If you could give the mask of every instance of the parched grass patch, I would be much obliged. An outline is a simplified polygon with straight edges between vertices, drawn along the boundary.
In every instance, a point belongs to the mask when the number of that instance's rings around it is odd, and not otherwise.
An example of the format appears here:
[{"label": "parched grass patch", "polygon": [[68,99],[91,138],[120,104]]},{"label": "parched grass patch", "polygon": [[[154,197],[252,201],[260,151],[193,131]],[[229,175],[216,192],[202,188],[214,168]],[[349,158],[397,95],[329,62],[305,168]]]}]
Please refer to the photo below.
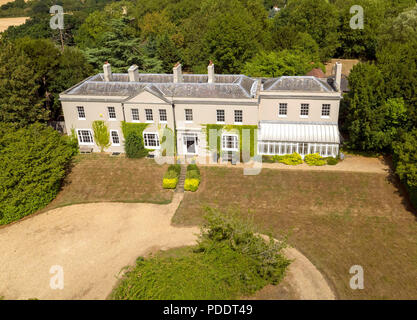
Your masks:
[{"label": "parched grass patch", "polygon": [[93,153],[95,154],[79,155],[75,158],[73,165],[69,174],[66,178],[62,189],[56,198],[46,209],[50,209],[62,206],[82,203],[97,202],[141,202],[158,203],[162,204],[171,202],[173,194],[172,191],[163,189],[160,182],[168,166],[166,165],[158,165],[153,159],[129,159],[123,156],[114,157],[104,154]]},{"label": "parched grass patch", "polygon": [[268,242],[253,233],[253,227],[245,221],[240,220],[230,214],[224,214],[214,210],[210,210],[207,216],[207,224],[203,227],[198,246],[169,250],[148,259],[138,258],[136,265],[133,269],[127,272],[113,292],[110,298],[117,299],[152,299],[156,300],[171,299],[177,300],[226,299],[234,299],[252,294],[269,284],[278,284],[283,277],[286,268],[290,262],[279,254],[285,242],[276,243],[272,239]]},{"label": "parched grass patch", "polygon": [[[259,176],[244,176],[242,169],[211,167],[201,167],[203,179],[198,193],[186,194],[173,219],[175,224],[184,225],[201,224],[205,205],[217,208],[238,208],[243,215],[251,211],[259,231],[264,233],[270,231],[274,236],[286,232],[290,232],[288,242],[304,253],[325,276],[334,288],[338,297],[344,299],[415,299],[417,290],[417,226],[416,217],[396,180],[383,174],[342,172],[295,171],[263,169]],[[361,265],[364,270],[365,289],[361,290],[351,290],[349,282],[352,275],[348,272],[353,265]]]}]

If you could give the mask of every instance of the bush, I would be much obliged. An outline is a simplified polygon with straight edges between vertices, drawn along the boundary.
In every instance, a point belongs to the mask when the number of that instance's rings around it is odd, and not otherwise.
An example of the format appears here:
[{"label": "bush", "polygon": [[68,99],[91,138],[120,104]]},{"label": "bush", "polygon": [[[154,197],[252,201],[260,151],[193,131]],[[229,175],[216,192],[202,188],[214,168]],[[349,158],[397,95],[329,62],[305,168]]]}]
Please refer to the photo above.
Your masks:
[{"label": "bush", "polygon": [[163,181],[163,188],[166,189],[175,189],[177,185],[178,181],[179,173],[177,173],[177,171],[175,167],[171,167],[171,166],[167,169],[169,170],[164,174]]},{"label": "bush", "polygon": [[126,156],[129,158],[140,158],[144,157],[148,154],[148,150],[144,148],[144,145],[142,136],[133,131],[129,131],[127,135],[125,141],[125,148]]},{"label": "bush", "polygon": [[200,175],[200,171],[197,165],[195,164],[189,164],[187,167],[187,172],[190,171],[197,171]]},{"label": "bush", "polygon": [[200,175],[199,171],[195,170],[189,170],[191,171],[187,171],[186,175],[186,179],[196,179],[200,180]]},{"label": "bush", "polygon": [[266,155],[262,155],[262,162],[265,163],[272,163],[276,162],[274,158],[274,157]]},{"label": "bush", "polygon": [[208,209],[206,216],[207,221],[202,228],[198,246],[175,249],[166,252],[162,252],[148,259],[141,259],[137,261],[136,266],[128,271],[110,296],[115,299],[139,299],[143,300],[158,299],[186,299],[190,300],[209,299],[223,300],[230,299],[236,299],[253,294],[258,290],[269,284],[277,284],[283,277],[284,273],[290,262],[280,254],[281,249],[285,246],[284,242],[277,243],[272,239],[266,241],[259,236],[255,234],[255,229],[251,224],[232,215]]},{"label": "bush", "polygon": [[192,179],[189,178],[185,180],[184,186],[184,190],[186,191],[190,191],[194,192],[197,191],[200,181],[201,180],[197,179],[192,178]]},{"label": "bush", "polygon": [[303,162],[301,155],[297,154],[299,153],[294,152],[293,154],[281,155],[282,156],[279,155],[273,156],[272,159],[277,162],[286,164],[287,165],[295,165],[302,164]]},{"label": "bush", "polygon": [[0,225],[12,222],[30,214],[42,208],[55,198],[60,189],[61,184],[72,157],[78,152],[77,147],[71,137],[62,136],[56,131],[49,127],[39,124],[35,124],[24,128],[18,129],[5,125],[0,125]]},{"label": "bush", "polygon": [[172,171],[176,172],[177,176],[179,176],[181,172],[181,165],[177,164],[172,164],[168,167],[168,171]]},{"label": "bush", "polygon": [[304,162],[311,166],[322,166],[326,164],[327,163],[326,160],[317,153],[313,153],[315,154],[309,154],[304,157]]},{"label": "bush", "polygon": [[331,157],[327,157],[326,160],[328,165],[335,165],[339,162],[337,158]]}]

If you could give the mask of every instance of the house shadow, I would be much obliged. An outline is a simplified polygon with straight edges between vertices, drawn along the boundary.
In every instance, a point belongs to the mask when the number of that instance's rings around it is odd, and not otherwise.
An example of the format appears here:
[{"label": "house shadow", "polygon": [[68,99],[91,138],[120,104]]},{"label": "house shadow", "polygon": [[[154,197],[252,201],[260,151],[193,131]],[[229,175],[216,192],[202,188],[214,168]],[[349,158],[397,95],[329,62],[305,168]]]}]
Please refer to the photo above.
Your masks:
[{"label": "house shadow", "polygon": [[382,157],[381,156],[380,161],[389,168],[387,171],[387,181],[395,187],[395,193],[401,197],[401,202],[405,209],[413,215],[417,222],[417,210],[412,204],[408,190],[404,183],[403,183],[395,172],[393,161],[391,156],[386,155]]}]

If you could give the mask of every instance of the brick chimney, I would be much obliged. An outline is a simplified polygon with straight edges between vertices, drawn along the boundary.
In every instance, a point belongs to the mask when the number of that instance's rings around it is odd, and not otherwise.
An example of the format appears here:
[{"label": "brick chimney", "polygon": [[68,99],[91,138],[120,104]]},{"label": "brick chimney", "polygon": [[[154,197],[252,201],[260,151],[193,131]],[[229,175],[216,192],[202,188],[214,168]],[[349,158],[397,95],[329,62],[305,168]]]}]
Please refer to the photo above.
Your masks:
[{"label": "brick chimney", "polygon": [[104,65],[103,66],[104,76],[104,80],[107,82],[111,81],[112,77],[111,65],[106,61]]},{"label": "brick chimney", "polygon": [[173,79],[174,83],[181,83],[183,82],[182,67],[182,66],[178,61],[173,68]]},{"label": "brick chimney", "polygon": [[215,76],[214,65],[212,61],[210,60],[209,64],[207,70],[208,68],[208,83],[214,83],[215,81]]},{"label": "brick chimney", "polygon": [[139,80],[139,76],[138,67],[137,65],[133,65],[128,69],[129,81],[130,82],[138,82]]}]

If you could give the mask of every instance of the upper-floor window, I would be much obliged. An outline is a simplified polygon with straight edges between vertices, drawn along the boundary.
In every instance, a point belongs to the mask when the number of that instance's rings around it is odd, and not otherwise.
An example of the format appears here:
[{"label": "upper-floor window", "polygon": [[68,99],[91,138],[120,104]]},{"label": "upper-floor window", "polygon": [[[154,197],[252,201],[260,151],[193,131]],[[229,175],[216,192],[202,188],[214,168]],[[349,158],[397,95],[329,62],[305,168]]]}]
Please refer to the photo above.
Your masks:
[{"label": "upper-floor window", "polygon": [[78,118],[80,120],[85,120],[86,118],[85,111],[83,106],[77,106]]},{"label": "upper-floor window", "polygon": [[224,123],[225,121],[225,111],[223,110],[217,110],[217,122]]},{"label": "upper-floor window", "polygon": [[235,110],[234,113],[235,121],[234,119],[235,123],[243,123],[243,111],[241,110]]},{"label": "upper-floor window", "polygon": [[279,111],[278,115],[282,117],[287,115],[287,103],[280,103],[279,106]]},{"label": "upper-floor window", "polygon": [[152,109],[145,109],[146,121],[151,122],[153,121],[153,114]]},{"label": "upper-floor window", "polygon": [[160,122],[167,122],[167,114],[166,109],[159,109],[159,112]]},{"label": "upper-floor window", "polygon": [[120,139],[118,133],[118,131],[116,130],[112,130],[110,131],[111,133],[112,145],[120,145]]},{"label": "upper-floor window", "polygon": [[224,134],[222,137],[222,149],[228,151],[237,151],[239,147],[238,144],[238,136],[234,134]]},{"label": "upper-floor window", "polygon": [[139,110],[137,108],[133,108],[132,110],[131,108],[132,120],[135,121],[139,121]]},{"label": "upper-floor window", "polygon": [[323,104],[322,107],[322,117],[329,117],[330,115],[330,104]]},{"label": "upper-floor window", "polygon": [[116,116],[115,107],[113,107],[109,106],[108,109],[109,120],[110,119],[116,119]]},{"label": "upper-floor window", "polygon": [[82,128],[81,130],[77,130],[79,142],[81,144],[92,144],[94,143],[93,136],[91,130],[87,129],[83,130]]},{"label": "upper-floor window", "polygon": [[159,148],[159,138],[157,133],[145,133],[143,134],[144,138],[144,145],[146,148],[155,149]]},{"label": "upper-floor window", "polygon": [[300,116],[304,117],[308,117],[309,113],[309,104],[301,104],[301,107]]},{"label": "upper-floor window", "polygon": [[185,109],[185,120],[187,121],[191,121],[189,122],[193,121],[193,116],[192,109]]}]

